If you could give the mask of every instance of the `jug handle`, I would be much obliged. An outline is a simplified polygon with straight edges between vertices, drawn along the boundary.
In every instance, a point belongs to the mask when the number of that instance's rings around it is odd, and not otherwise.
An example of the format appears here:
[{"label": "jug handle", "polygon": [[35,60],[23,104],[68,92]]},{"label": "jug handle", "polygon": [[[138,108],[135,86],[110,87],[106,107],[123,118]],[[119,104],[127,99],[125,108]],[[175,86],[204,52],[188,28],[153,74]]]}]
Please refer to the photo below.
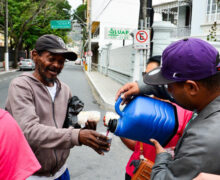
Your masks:
[{"label": "jug handle", "polygon": [[115,111],[116,111],[118,115],[122,116],[122,113],[119,107],[121,103],[123,100],[121,97],[119,97],[116,102],[115,105]]}]

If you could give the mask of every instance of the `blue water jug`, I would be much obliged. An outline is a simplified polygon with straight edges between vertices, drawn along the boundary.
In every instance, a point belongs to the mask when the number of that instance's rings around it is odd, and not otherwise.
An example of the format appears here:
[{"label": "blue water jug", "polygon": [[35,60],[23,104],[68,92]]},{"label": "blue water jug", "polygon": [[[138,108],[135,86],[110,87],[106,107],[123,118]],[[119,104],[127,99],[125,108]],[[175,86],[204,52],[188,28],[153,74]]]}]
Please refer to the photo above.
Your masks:
[{"label": "blue water jug", "polygon": [[178,123],[175,106],[169,103],[152,98],[145,96],[136,96],[130,103],[125,106],[125,108],[121,111],[119,107],[123,99],[119,98],[115,104],[115,110],[120,117],[118,120],[110,120],[108,124],[109,130],[118,136],[123,137],[134,140],[140,141],[145,143],[152,144],[148,139],[152,138],[156,139],[162,146],[166,146],[166,145],[172,138],[176,133],[178,127]]}]

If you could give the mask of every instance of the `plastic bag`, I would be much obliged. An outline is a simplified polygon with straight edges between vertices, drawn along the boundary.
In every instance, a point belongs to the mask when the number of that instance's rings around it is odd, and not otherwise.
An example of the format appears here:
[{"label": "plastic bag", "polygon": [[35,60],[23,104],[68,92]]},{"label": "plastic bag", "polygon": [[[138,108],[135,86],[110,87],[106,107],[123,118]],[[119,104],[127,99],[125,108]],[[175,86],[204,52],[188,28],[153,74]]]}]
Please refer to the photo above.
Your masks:
[{"label": "plastic bag", "polygon": [[78,122],[77,116],[82,110],[84,106],[84,104],[77,96],[73,96],[73,97],[69,99],[67,111],[65,121],[63,127],[63,128],[67,128],[71,126],[73,126],[75,128],[81,128],[81,127]]}]

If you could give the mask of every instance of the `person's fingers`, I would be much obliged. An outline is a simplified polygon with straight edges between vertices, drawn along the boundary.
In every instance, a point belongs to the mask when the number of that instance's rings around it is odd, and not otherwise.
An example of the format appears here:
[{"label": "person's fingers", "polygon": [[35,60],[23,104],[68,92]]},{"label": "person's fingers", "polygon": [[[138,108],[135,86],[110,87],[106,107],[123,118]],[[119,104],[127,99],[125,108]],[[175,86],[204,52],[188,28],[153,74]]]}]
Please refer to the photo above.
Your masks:
[{"label": "person's fingers", "polygon": [[89,125],[90,129],[96,130],[96,122],[92,121],[90,121],[88,120]]},{"label": "person's fingers", "polygon": [[162,147],[158,141],[154,139],[150,139],[150,140],[154,145],[156,149],[156,153],[158,154],[164,152],[166,152],[164,148]]},{"label": "person's fingers", "polygon": [[117,101],[117,100],[121,94],[122,93],[120,89],[116,94],[115,101]]},{"label": "person's fingers", "polygon": [[[124,92],[130,91],[128,90],[132,88],[132,83],[128,83],[123,86],[117,91],[115,100],[117,101],[117,100],[121,94],[126,93]],[[124,98],[126,98],[125,96]],[[122,98],[123,100],[123,97]]]},{"label": "person's fingers", "polygon": [[107,141],[108,138],[107,137],[103,135],[98,133],[95,131],[84,129],[85,130],[80,130],[79,138],[81,143],[90,147],[93,148],[93,149],[98,151],[99,150],[107,150],[108,152],[110,145]]},{"label": "person's fingers", "polygon": [[117,100],[121,94],[125,92],[127,88],[125,87],[127,86],[124,86],[120,88],[116,94],[115,102],[116,100],[117,102]]},{"label": "person's fingers", "polygon": [[100,147],[99,149],[99,146],[91,140],[89,140],[87,141],[88,145],[86,145],[90,147],[98,153],[98,154],[103,155],[104,155],[104,153]]},{"label": "person's fingers", "polygon": [[96,130],[97,124],[97,122],[92,120],[88,120],[85,124],[86,129],[89,129]]}]

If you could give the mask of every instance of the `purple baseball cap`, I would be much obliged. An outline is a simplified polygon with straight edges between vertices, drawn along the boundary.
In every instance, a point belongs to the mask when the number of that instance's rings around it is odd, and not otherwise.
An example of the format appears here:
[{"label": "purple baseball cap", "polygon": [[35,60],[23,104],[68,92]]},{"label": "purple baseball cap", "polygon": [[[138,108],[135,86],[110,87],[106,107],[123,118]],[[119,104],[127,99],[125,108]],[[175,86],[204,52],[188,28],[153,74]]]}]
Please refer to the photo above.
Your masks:
[{"label": "purple baseball cap", "polygon": [[216,74],[216,73],[220,71],[219,56],[218,52],[212,45],[205,41],[200,39],[194,38],[187,38],[189,39],[184,39],[173,43],[166,48],[163,52],[162,57],[162,62],[161,67],[154,69],[144,76],[144,81],[146,84],[157,85],[170,84],[168,83],[179,82],[189,80],[200,80]]}]

